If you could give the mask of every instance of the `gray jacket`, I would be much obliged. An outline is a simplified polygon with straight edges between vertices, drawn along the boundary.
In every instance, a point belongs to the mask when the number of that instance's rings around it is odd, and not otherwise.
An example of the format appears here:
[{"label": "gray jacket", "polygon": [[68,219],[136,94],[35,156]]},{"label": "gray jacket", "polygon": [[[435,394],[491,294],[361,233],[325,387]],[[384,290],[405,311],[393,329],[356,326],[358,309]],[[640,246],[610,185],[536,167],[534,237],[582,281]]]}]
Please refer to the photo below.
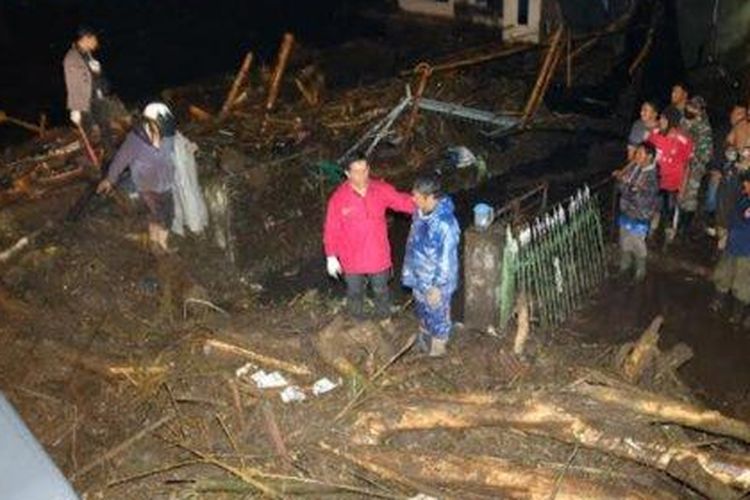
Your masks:
[{"label": "gray jacket", "polygon": [[86,61],[83,56],[74,45],[69,50],[65,56],[63,63],[64,73],[67,92],[67,109],[85,112],[90,111],[93,88],[93,77],[90,69]]}]

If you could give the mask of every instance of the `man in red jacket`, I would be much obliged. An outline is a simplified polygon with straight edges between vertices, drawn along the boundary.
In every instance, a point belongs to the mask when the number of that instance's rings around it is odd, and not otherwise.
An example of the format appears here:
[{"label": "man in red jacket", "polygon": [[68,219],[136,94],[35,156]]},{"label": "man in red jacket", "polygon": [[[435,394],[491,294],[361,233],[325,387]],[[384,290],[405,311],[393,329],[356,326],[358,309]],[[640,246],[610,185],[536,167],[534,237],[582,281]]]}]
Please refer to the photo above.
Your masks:
[{"label": "man in red jacket", "polygon": [[662,197],[662,214],[666,229],[666,242],[671,241],[674,237],[677,225],[675,223],[678,216],[677,200],[685,189],[686,173],[687,166],[693,152],[694,144],[692,140],[680,127],[681,115],[677,109],[670,106],[662,114],[660,118],[660,130],[651,131],[646,141],[651,143],[657,148],[657,161],[659,173],[660,193]]},{"label": "man in red jacket", "polygon": [[335,279],[342,273],[347,285],[347,308],[352,317],[359,320],[364,318],[363,309],[364,297],[368,280],[372,287],[377,317],[382,320],[390,317],[390,297],[388,283],[392,265],[386,215],[388,209],[411,215],[416,208],[410,194],[398,192],[394,187],[383,181],[369,178],[369,164],[362,158],[349,163],[346,173],[348,180],[339,186],[329,199],[324,228],[324,242],[328,274]]}]

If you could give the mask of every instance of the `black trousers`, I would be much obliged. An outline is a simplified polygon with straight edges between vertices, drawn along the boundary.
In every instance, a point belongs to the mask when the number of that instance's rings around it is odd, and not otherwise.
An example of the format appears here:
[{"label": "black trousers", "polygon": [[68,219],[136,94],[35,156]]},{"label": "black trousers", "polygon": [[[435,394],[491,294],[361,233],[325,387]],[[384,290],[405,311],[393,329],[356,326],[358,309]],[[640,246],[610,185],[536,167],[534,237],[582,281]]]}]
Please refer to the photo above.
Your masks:
[{"label": "black trousers", "polygon": [[390,317],[391,313],[391,308],[390,293],[388,283],[390,276],[390,269],[383,272],[375,274],[345,274],[345,281],[348,289],[346,294],[347,302],[347,310],[352,317],[359,320],[364,319],[364,300],[368,283],[372,286],[376,315],[377,319],[385,319]]}]

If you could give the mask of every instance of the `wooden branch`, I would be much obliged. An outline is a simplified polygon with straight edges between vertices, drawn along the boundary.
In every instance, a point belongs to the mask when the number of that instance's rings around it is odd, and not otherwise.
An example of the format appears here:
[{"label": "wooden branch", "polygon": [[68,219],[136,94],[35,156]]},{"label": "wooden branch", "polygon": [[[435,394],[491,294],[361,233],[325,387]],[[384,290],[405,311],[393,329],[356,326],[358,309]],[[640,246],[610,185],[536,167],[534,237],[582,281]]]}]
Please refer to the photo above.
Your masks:
[{"label": "wooden branch", "polygon": [[262,405],[262,410],[266,432],[274,449],[279,457],[287,464],[291,464],[292,460],[283,439],[282,434],[271,406],[269,402],[264,402]]},{"label": "wooden branch", "polygon": [[271,111],[274,107],[279,93],[280,86],[294,43],[294,36],[290,33],[285,33],[282,40],[279,50],[275,67],[270,82],[265,108],[267,112]]},{"label": "wooden branch", "polygon": [[309,375],[313,372],[305,365],[286,362],[272,357],[257,353],[246,348],[216,339],[206,339],[204,344],[207,350],[216,349],[220,351],[231,353],[237,355],[265,366],[286,371],[293,374],[300,375]]},{"label": "wooden branch", "polygon": [[86,474],[103,463],[114,458],[130,448],[136,443],[174,418],[174,414],[168,414],[156,421],[145,427],[119,444],[100,455],[91,462],[71,474],[70,479],[73,480]]},{"label": "wooden branch", "polygon": [[232,84],[224,103],[219,114],[219,118],[222,119],[226,117],[236,100],[240,90],[240,88],[247,78],[253,59],[253,52],[248,52],[245,56]]}]

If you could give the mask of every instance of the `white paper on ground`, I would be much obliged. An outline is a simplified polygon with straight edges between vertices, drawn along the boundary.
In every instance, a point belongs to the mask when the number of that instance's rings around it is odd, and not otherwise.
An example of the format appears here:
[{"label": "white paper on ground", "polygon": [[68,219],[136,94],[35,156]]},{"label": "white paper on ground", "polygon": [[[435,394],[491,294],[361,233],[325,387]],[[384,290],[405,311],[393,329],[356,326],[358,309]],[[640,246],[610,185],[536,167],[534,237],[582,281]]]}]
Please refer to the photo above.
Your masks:
[{"label": "white paper on ground", "polygon": [[287,386],[280,394],[281,399],[284,403],[304,401],[306,397],[305,393],[299,388],[295,386]]},{"label": "white paper on ground", "polygon": [[315,396],[321,395],[331,391],[337,387],[341,382],[340,378],[336,384],[326,377],[325,376],[314,383],[312,387],[312,391]]},{"label": "white paper on ground", "polygon": [[257,368],[257,366],[252,363],[248,362],[243,365],[236,370],[235,374],[237,378],[241,378],[248,374],[250,371],[258,369]]},{"label": "white paper on ground", "polygon": [[288,385],[287,380],[278,372],[267,373],[263,370],[259,370],[250,377],[256,383],[257,387],[262,389],[271,388],[280,388]]}]

